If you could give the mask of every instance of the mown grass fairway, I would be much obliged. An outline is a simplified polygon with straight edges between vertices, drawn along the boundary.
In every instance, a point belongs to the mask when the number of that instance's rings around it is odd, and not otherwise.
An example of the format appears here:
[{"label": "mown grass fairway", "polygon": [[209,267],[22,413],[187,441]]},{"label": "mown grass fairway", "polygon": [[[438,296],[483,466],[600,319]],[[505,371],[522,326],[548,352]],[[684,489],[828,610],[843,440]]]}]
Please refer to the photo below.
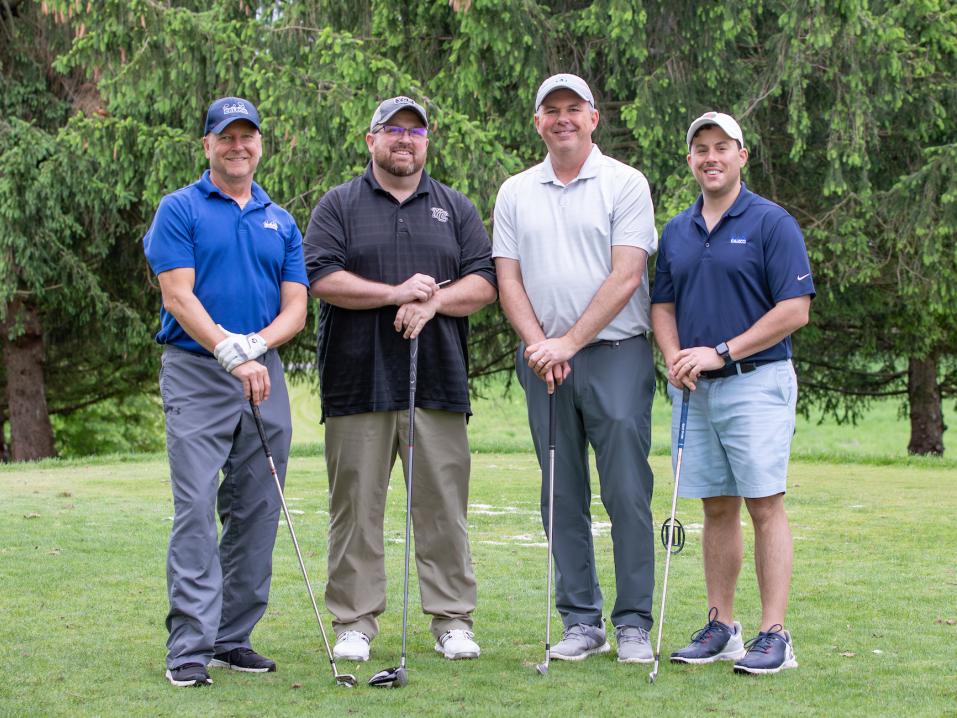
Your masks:
[{"label": "mown grass fairway", "polygon": [[[545,547],[537,508],[538,468],[531,453],[476,455],[471,495],[470,529],[480,597],[475,626],[484,653],[478,661],[447,662],[436,654],[413,588],[410,633],[410,683],[405,689],[376,691],[363,685],[374,671],[398,663],[404,492],[396,472],[387,515],[389,605],[369,664],[339,666],[358,675],[362,685],[353,690],[334,687],[285,525],[278,532],[271,607],[254,634],[254,646],[280,663],[276,674],[254,675],[216,671],[211,689],[174,689],[164,681],[165,549],[172,514],[164,458],[4,467],[0,471],[0,640],[7,663],[0,691],[1,716],[600,716],[625,715],[826,716],[954,715],[957,710],[957,571],[953,517],[957,508],[957,481],[950,461],[937,468],[796,462],[792,467],[789,506],[795,541],[795,575],[789,619],[800,668],[771,677],[734,676],[729,666],[675,667],[663,662],[656,686],[645,682],[649,667],[618,665],[612,654],[575,664],[554,663],[545,679],[533,671],[543,652]],[[700,559],[700,509],[696,501],[683,501],[678,513],[690,531],[687,549],[673,563],[663,650],[681,646],[706,617]],[[286,491],[313,580],[320,597],[325,574],[326,480],[322,457],[293,458]],[[609,606],[615,597],[608,523],[596,494],[593,511],[600,576]],[[736,611],[750,636],[759,617],[749,540]],[[671,473],[666,456],[652,461],[659,481],[653,510],[659,522],[670,508]],[[664,558],[659,546],[659,581]]]}]

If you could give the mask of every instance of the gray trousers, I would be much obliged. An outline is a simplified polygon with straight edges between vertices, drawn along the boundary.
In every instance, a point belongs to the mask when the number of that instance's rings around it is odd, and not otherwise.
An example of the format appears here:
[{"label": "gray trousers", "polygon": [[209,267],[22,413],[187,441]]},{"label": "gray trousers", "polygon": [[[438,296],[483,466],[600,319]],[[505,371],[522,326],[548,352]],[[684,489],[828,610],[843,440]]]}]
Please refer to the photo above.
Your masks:
[{"label": "gray trousers", "polygon": [[[191,662],[206,664],[213,654],[250,646],[250,634],[266,608],[270,586],[272,556],[280,509],[278,496],[248,402],[244,399],[240,381],[226,373],[214,358],[201,356],[168,346],[163,353],[159,384],[164,407],[174,513],[167,560],[167,581],[170,609],[165,623],[169,629],[167,667],[172,668]],[[271,350],[259,360],[269,369],[271,387],[270,398],[260,407],[278,474],[284,480],[291,437],[289,402],[278,352]],[[222,535],[217,545],[216,512],[222,525]]]},{"label": "gray trousers", "polygon": [[[614,625],[651,629],[654,580],[654,533],[650,508],[654,479],[647,459],[651,441],[651,407],[655,389],[654,369],[650,345],[646,337],[640,336],[618,342],[600,342],[584,348],[571,360],[572,373],[557,390],[553,552],[556,574],[556,604],[566,628],[580,623],[601,625],[603,601],[596,570],[592,534],[588,444],[594,448],[603,504],[611,520],[617,595],[611,618]],[[518,378],[526,393],[530,428],[541,468],[548,470],[548,398],[545,384],[525,363],[520,345],[516,362]],[[543,525],[548,532],[548,484],[543,480],[541,498]]]}]

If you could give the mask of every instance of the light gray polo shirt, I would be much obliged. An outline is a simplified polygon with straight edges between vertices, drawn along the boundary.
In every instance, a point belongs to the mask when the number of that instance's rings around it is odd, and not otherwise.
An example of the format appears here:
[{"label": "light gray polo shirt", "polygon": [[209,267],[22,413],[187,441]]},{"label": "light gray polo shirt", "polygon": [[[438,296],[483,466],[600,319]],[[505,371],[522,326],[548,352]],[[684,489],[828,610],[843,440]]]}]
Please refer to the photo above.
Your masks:
[{"label": "light gray polo shirt", "polygon": [[[658,241],[649,184],[641,172],[601,153],[596,144],[577,177],[565,186],[555,175],[549,156],[540,164],[507,179],[499,190],[494,211],[493,256],[519,260],[526,294],[548,338],[563,336],[580,317],[611,271],[611,246],[621,245],[641,248],[651,256],[656,250]],[[646,268],[640,286],[626,305],[596,337],[601,340],[626,339],[650,330],[648,277]]]}]

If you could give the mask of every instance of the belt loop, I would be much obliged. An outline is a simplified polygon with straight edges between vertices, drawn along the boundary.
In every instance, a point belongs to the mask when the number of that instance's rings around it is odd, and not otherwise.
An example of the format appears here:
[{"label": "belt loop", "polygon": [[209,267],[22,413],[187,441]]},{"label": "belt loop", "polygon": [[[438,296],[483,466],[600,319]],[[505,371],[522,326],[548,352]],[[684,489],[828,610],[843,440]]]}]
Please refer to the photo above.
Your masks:
[{"label": "belt loop", "polygon": [[742,375],[743,373],[740,363],[735,363],[735,368],[738,375]]}]

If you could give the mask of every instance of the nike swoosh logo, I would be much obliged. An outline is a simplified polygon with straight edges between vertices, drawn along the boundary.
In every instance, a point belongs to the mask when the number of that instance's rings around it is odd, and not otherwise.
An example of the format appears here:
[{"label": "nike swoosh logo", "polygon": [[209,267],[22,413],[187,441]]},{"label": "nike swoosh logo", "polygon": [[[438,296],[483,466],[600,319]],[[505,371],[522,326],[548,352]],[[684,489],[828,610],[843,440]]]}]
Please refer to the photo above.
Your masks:
[{"label": "nike swoosh logo", "polygon": [[804,280],[810,276],[810,273],[803,275],[799,275],[797,278],[798,281]]}]

